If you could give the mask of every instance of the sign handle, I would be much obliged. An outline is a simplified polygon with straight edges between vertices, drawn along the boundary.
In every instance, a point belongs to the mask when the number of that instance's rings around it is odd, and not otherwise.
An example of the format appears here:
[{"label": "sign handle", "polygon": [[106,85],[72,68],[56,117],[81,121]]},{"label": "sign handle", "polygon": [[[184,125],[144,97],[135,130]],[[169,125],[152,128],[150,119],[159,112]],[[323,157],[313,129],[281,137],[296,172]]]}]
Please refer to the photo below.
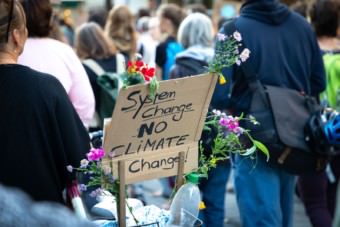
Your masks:
[{"label": "sign handle", "polygon": [[185,156],[185,152],[183,151],[181,152],[179,152],[179,162],[177,175],[176,180],[176,184],[175,191],[176,191],[183,185],[184,181],[184,170]]},{"label": "sign handle", "polygon": [[122,160],[118,162],[118,166],[119,182],[119,204],[118,217],[119,227],[126,227],[126,204],[125,185],[125,162],[126,161]]}]

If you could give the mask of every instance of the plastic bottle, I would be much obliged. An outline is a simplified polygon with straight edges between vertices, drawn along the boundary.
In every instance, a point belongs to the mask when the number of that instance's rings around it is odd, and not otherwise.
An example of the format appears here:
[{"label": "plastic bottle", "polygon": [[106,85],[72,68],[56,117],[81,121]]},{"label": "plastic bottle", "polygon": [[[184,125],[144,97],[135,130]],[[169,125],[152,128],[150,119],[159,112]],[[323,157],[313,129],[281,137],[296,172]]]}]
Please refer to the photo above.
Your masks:
[{"label": "plastic bottle", "polygon": [[168,227],[183,226],[189,227],[194,225],[197,220],[198,215],[199,211],[199,205],[201,201],[201,197],[199,189],[197,185],[199,181],[199,176],[196,174],[189,174],[187,177],[187,183],[180,187],[173,200],[170,207],[170,216],[171,214],[170,220],[167,225]]}]

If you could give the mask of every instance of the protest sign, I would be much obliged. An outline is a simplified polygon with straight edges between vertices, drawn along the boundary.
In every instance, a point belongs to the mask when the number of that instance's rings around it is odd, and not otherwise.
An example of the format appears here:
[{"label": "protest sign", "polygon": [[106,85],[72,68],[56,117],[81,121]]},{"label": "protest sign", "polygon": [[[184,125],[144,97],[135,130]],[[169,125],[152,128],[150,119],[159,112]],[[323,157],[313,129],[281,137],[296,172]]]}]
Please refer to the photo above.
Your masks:
[{"label": "protest sign", "polygon": [[[137,85],[129,87],[120,91],[111,121],[105,133],[104,144],[104,150],[111,156],[114,166],[117,161],[122,160],[126,160],[126,183],[131,183],[137,181],[168,176],[177,175],[178,158],[176,158],[181,151],[185,152],[185,164],[184,171],[188,172],[197,167],[198,159],[198,143],[217,77],[208,74],[160,82],[160,87],[152,99],[149,95],[148,85]],[[117,172],[115,167],[113,173]]]}]

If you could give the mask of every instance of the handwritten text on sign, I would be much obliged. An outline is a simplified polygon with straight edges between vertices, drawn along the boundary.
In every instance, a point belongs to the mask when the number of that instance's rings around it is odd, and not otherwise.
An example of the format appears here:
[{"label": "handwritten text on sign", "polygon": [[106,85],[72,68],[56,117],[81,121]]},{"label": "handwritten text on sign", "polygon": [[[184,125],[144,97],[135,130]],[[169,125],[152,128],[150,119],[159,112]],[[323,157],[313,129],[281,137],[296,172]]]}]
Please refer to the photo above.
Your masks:
[{"label": "handwritten text on sign", "polygon": [[[170,153],[178,153],[180,149],[187,152],[187,163],[192,162],[196,163],[188,166],[195,168],[197,165],[197,159],[198,153],[197,144],[199,139],[210,100],[217,78],[210,75],[203,75],[183,79],[164,81],[160,82],[160,88],[153,99],[149,96],[147,86],[143,85],[138,85],[121,90],[116,104],[111,123],[105,137],[104,146],[105,151],[109,153],[115,162],[123,159],[128,161],[127,172],[131,174],[131,178],[136,178],[132,175],[146,175],[151,177],[153,174],[148,174],[162,170],[162,176],[170,174],[163,172],[172,170],[174,176],[177,168],[173,168],[175,161],[175,155]],[[150,156],[155,155],[168,155],[168,158],[162,157],[159,162]],[[172,168],[164,168],[164,166],[169,166]]]}]

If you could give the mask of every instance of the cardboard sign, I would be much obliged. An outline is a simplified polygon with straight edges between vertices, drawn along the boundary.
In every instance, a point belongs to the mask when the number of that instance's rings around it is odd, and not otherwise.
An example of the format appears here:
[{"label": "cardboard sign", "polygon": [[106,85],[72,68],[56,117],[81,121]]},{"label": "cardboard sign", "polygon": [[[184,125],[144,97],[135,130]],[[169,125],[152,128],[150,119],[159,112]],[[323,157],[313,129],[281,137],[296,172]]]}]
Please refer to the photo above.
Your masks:
[{"label": "cardboard sign", "polygon": [[104,146],[105,151],[112,157],[113,165],[120,160],[126,160],[126,179],[127,183],[159,177],[176,175],[178,164],[175,159],[176,155],[181,151],[186,152],[185,173],[197,167],[198,157],[198,141],[200,137],[206,115],[216,82],[217,76],[205,74],[197,76],[165,81],[160,82],[160,87],[152,100],[149,95],[148,85],[138,85],[129,87],[120,91],[114,111],[111,122],[105,133]]}]

